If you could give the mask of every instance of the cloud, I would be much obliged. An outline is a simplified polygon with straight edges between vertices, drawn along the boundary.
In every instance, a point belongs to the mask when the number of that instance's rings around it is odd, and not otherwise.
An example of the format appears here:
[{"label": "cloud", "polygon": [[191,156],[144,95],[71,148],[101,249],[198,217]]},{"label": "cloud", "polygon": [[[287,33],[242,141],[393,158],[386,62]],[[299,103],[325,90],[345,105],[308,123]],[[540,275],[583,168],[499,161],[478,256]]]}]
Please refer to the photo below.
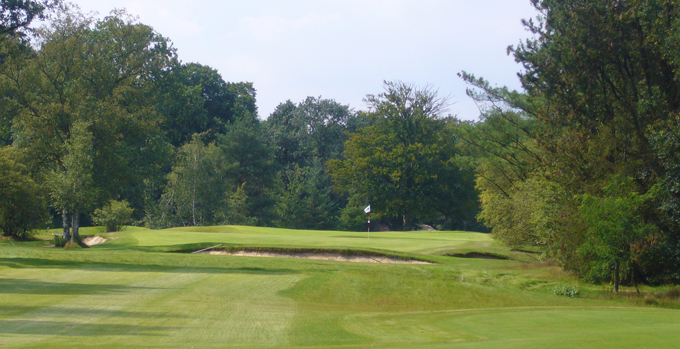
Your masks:
[{"label": "cloud", "polygon": [[340,16],[336,14],[332,15],[320,15],[315,13],[311,13],[303,17],[295,19],[286,18],[275,15],[253,16],[248,16],[241,19],[241,23],[244,29],[257,39],[262,40],[272,40],[299,30],[308,30],[313,27],[323,26],[329,23],[340,21]]},{"label": "cloud", "polygon": [[191,36],[197,36],[203,34],[203,29],[200,25],[195,22],[189,20],[178,14],[171,12],[167,9],[162,9],[158,15],[158,16],[162,21],[171,23],[174,26],[180,31]]}]

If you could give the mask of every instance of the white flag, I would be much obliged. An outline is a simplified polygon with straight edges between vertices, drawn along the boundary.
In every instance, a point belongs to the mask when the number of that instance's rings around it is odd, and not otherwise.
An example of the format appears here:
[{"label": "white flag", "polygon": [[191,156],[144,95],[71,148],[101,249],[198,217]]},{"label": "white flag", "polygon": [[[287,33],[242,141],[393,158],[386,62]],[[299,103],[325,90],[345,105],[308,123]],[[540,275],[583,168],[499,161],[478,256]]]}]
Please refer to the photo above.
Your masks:
[{"label": "white flag", "polygon": [[364,212],[366,213],[370,213],[371,211],[371,207],[369,204],[368,206],[364,208]]}]

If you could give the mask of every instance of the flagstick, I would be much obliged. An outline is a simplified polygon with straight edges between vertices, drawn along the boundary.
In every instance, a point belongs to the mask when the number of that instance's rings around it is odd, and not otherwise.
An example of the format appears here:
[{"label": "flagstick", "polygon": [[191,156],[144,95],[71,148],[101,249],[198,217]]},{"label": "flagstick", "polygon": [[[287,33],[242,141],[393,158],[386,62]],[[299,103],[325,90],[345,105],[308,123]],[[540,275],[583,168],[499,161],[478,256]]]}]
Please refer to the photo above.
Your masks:
[{"label": "flagstick", "polygon": [[370,241],[370,226],[371,218],[370,220],[371,206],[369,205],[363,209],[366,214],[368,214],[368,222],[367,227],[368,237],[368,241]]},{"label": "flagstick", "polygon": [[369,211],[368,226],[368,241],[370,241],[370,224],[371,222],[370,217],[370,213]]}]

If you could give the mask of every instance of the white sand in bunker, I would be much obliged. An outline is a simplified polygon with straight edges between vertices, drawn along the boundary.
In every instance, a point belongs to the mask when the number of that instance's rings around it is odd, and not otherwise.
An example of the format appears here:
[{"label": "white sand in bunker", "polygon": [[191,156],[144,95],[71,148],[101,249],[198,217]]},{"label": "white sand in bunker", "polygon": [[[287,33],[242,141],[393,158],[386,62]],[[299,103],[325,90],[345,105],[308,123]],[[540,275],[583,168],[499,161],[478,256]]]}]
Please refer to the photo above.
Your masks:
[{"label": "white sand in bunker", "polygon": [[84,244],[88,246],[92,246],[104,243],[105,241],[106,243],[106,239],[100,236],[92,236],[85,238],[83,241]]},{"label": "white sand in bunker", "polygon": [[[347,256],[337,253],[296,253],[274,252],[263,252],[241,251],[232,252],[219,250],[209,251],[199,252],[199,254],[222,255],[258,257],[298,258],[333,261],[371,263],[379,263],[394,264],[396,259],[383,256]],[[432,263],[415,260],[403,260],[397,259],[396,264],[434,264]]]}]

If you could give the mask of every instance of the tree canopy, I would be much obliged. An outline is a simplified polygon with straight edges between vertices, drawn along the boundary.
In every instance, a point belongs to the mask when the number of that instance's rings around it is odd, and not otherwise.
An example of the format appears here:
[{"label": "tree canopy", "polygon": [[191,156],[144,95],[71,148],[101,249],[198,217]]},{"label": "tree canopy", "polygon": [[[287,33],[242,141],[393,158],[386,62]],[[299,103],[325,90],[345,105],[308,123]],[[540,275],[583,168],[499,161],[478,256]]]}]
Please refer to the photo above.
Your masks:
[{"label": "tree canopy", "polygon": [[462,172],[454,160],[456,155],[454,138],[446,124],[454,121],[442,116],[448,100],[437,96],[436,92],[428,87],[422,89],[400,82],[385,82],[385,93],[377,95],[368,95],[366,99],[371,108],[367,116],[371,121],[371,125],[360,129],[345,143],[344,160],[332,160],[328,162],[331,175],[340,190],[362,198],[366,205],[371,204],[379,216],[400,218],[400,226],[404,229],[408,228],[416,221],[431,223],[440,217],[458,214],[455,202],[473,198],[458,196],[462,188]]},{"label": "tree canopy", "polygon": [[[567,269],[582,275],[592,275],[607,248],[613,246],[614,236],[637,246],[633,273],[626,275],[634,281],[661,282],[677,280],[680,251],[677,208],[677,169],[674,152],[677,143],[679,98],[677,46],[680,9],[674,1],[580,1],[532,0],[540,16],[524,23],[534,37],[508,49],[524,69],[519,75],[524,89],[523,93],[492,87],[483,80],[466,73],[460,74],[472,87],[468,94],[482,105],[484,115],[481,122],[461,130],[469,154],[475,164],[482,201],[481,219],[492,228],[498,238],[512,245],[537,245]],[[619,265],[603,272],[600,277],[618,279]],[[613,212],[625,209],[629,216],[613,218]],[[618,254],[615,261],[632,261]]]}]

